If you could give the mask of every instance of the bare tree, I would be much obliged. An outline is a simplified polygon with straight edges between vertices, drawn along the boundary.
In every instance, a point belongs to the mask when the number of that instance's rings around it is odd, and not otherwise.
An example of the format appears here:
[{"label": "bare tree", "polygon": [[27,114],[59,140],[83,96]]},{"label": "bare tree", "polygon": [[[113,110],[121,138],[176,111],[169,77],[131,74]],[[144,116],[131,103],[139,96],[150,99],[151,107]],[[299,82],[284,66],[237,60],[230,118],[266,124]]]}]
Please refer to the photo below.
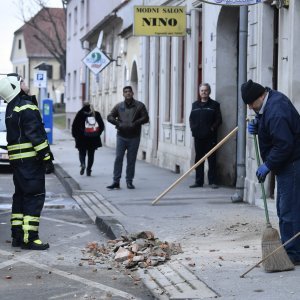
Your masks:
[{"label": "bare tree", "polygon": [[22,19],[25,25],[32,27],[32,34],[35,39],[45,47],[48,51],[60,64],[63,78],[65,78],[66,68],[66,12],[67,0],[61,0],[62,6],[61,10],[55,10],[47,6],[48,0],[19,0],[19,7]]}]

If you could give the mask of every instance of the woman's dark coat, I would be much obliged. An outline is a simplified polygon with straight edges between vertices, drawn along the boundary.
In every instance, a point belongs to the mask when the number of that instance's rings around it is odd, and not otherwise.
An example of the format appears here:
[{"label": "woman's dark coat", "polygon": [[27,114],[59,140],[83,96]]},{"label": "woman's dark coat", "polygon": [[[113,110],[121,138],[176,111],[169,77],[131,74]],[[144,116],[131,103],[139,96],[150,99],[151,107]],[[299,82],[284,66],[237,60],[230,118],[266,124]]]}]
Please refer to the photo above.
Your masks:
[{"label": "woman's dark coat", "polygon": [[75,139],[75,143],[76,143],[75,147],[79,149],[97,149],[98,147],[102,147],[101,137],[100,136],[101,134],[104,130],[104,123],[100,114],[98,111],[95,111],[95,118],[99,126],[100,130],[100,132],[98,136],[92,137],[88,137],[84,135],[85,123],[86,117],[91,116],[93,116],[92,111],[91,111],[89,106],[84,106],[76,115],[72,125],[72,135]]}]

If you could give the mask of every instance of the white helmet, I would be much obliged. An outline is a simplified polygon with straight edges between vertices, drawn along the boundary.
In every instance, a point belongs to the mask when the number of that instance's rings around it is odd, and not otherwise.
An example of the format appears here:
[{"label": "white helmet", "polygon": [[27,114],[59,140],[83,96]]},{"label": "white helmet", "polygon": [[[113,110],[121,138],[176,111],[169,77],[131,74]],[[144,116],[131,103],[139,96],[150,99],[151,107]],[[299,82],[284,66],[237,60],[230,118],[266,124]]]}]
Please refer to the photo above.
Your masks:
[{"label": "white helmet", "polygon": [[21,90],[20,84],[21,80],[21,78],[18,74],[14,73],[10,73],[12,74],[7,74],[7,77],[1,79],[0,82],[0,96],[7,102],[9,102],[19,94]]}]

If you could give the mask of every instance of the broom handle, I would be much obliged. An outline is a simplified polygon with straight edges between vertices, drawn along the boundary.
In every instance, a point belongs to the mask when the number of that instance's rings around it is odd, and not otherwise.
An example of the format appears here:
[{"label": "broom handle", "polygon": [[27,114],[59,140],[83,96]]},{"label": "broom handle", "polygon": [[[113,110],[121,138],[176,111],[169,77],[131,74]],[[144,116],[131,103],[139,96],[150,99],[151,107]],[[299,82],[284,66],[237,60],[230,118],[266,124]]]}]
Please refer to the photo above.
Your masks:
[{"label": "broom handle", "polygon": [[236,127],[226,136],[215,146],[204,156],[195,164],[179,178],[170,186],[153,201],[152,204],[153,205],[156,203],[166,194],[174,187],[184,178],[192,171],[197,167],[204,161],[222,145],[238,130],[238,127]]},{"label": "broom handle", "polygon": [[[265,191],[264,184],[263,182],[260,183],[261,187],[262,196],[263,200],[265,213],[267,225],[271,225],[269,218],[268,208],[266,199],[266,195]],[[260,160],[258,147],[257,136],[255,133],[254,137],[254,141],[255,149],[257,164],[258,168],[260,165]]]},{"label": "broom handle", "polygon": [[281,245],[269,254],[248,270],[240,276],[240,278],[244,278],[244,276],[256,267],[267,259],[278,251],[289,243],[300,235],[300,232],[299,232],[296,234],[291,238],[283,244]]}]

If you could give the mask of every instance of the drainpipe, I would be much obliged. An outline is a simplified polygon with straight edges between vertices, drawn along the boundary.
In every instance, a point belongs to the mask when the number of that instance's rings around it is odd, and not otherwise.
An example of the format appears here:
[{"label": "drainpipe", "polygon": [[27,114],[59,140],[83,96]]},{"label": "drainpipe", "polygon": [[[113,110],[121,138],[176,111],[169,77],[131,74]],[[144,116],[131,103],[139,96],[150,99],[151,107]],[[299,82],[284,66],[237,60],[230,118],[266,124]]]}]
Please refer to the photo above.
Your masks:
[{"label": "drainpipe", "polygon": [[[84,65],[83,67],[83,63],[82,62],[83,69],[84,67],[83,73],[83,78],[79,80],[83,80],[79,83],[82,83],[83,82],[85,86],[84,87],[84,91],[82,91],[82,93],[84,97],[82,97],[82,101],[90,101],[89,96],[89,83],[90,85],[89,78],[89,68],[86,66]],[[86,40],[82,41],[81,42],[81,46],[85,53],[86,56],[91,50],[89,47],[90,45],[88,41]]]},{"label": "drainpipe", "polygon": [[89,73],[89,69],[86,65],[85,70],[85,101],[91,102],[89,101],[91,101],[89,93],[89,87],[90,83],[89,80],[90,78]]},{"label": "drainpipe", "polygon": [[247,79],[247,45],[248,23],[248,6],[240,6],[239,25],[239,58],[238,81],[238,127],[239,129],[237,135],[237,166],[236,170],[237,172],[236,189],[235,193],[231,198],[232,202],[235,203],[242,202],[244,193],[245,171],[245,162],[246,140],[246,106],[242,100],[241,95],[240,87]]}]

